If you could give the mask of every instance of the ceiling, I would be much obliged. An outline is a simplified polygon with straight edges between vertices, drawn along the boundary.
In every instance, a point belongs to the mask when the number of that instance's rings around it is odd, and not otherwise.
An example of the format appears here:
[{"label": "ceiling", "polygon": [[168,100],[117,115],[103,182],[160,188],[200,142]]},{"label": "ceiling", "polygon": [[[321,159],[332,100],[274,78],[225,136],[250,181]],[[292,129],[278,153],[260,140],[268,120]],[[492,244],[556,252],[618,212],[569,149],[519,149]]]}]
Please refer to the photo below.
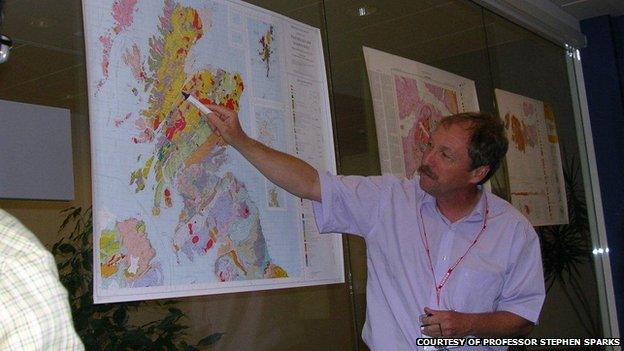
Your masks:
[{"label": "ceiling", "polygon": [[551,0],[564,10],[579,20],[605,15],[618,16],[624,15],[624,1],[620,0]]},{"label": "ceiling", "polygon": [[[480,17],[473,14],[475,5],[459,0],[407,0],[403,1],[371,0],[365,2],[377,8],[377,12],[370,16],[359,18],[353,15],[355,9],[363,2],[354,0],[331,1],[303,0],[254,0],[250,2],[320,28],[324,13],[327,22],[328,36],[333,72],[338,76],[334,83],[343,85],[344,89],[352,88],[352,84],[362,84],[339,76],[353,73],[351,68],[358,59],[353,57],[353,52],[364,43],[399,54],[414,50],[414,46],[425,47],[418,57],[423,63],[435,57],[450,56],[473,50],[481,45],[482,30]],[[68,108],[75,112],[86,114],[86,79],[81,7],[81,0],[5,0],[5,19],[0,32],[11,37],[15,43],[10,60],[0,66],[0,99]],[[553,0],[562,8],[579,19],[608,14],[616,16],[624,14],[624,0]],[[465,11],[456,11],[457,6],[466,7]],[[449,38],[453,38],[452,45],[445,45]]]},{"label": "ceiling", "polygon": [[80,102],[86,99],[84,55],[84,44],[82,34],[81,0],[5,0],[4,9],[4,21],[0,32],[12,38],[14,42],[9,61],[0,66],[0,98],[2,99],[67,108],[77,110]]}]

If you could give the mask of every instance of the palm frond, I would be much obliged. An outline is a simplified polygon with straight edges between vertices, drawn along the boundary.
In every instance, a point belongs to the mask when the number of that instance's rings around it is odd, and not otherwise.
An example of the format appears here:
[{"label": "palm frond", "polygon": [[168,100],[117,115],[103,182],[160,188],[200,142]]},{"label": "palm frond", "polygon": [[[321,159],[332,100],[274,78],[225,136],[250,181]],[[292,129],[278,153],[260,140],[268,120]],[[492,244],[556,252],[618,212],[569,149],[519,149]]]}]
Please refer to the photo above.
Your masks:
[{"label": "palm frond", "polygon": [[565,185],[569,220],[569,224],[540,227],[536,229],[540,239],[545,280],[548,293],[556,283],[561,287],[566,297],[569,301],[581,325],[591,337],[600,337],[600,329],[597,316],[591,312],[597,310],[597,306],[591,307],[592,301],[587,298],[585,289],[580,285],[582,275],[579,268],[592,262],[591,249],[591,242],[585,197],[582,184],[581,167],[580,162],[574,157],[565,157],[563,164],[563,173]]}]

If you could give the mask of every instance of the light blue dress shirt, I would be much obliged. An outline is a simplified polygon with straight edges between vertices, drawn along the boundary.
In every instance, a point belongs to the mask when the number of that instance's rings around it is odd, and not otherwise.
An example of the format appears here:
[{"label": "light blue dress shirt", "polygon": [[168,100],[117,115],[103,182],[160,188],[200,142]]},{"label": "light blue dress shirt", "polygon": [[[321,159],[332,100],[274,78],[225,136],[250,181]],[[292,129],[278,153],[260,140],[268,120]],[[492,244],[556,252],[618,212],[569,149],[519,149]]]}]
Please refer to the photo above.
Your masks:
[{"label": "light blue dress shirt", "polygon": [[[509,203],[485,190],[474,210],[463,219],[451,223],[438,211],[434,198],[420,188],[418,179],[400,180],[392,176],[368,177],[320,175],[322,203],[314,202],[314,210],[319,231],[349,233],[362,236],[366,240],[368,277],[366,321],[361,335],[371,350],[417,350],[416,339],[421,337],[419,317],[426,307],[438,310],[453,310],[466,313],[509,311],[536,324],[545,296],[539,239],[529,221]],[[438,306],[432,270],[422,237],[423,225],[426,232],[437,282],[465,252],[482,228],[487,211],[487,225],[477,243],[457,266],[441,290]]]}]

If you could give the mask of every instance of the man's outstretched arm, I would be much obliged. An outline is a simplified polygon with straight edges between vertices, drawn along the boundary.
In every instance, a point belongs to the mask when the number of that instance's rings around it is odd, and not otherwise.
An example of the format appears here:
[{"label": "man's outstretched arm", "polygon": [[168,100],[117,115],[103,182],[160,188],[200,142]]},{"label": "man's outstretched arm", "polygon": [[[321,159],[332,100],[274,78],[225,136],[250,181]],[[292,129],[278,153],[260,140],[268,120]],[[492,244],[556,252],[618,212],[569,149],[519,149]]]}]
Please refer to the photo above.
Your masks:
[{"label": "man's outstretched arm", "polygon": [[205,105],[213,112],[207,115],[208,123],[215,133],[221,136],[225,142],[232,146],[238,151],[267,178],[275,184],[296,196],[303,198],[317,201],[321,201],[321,193],[319,177],[317,170],[303,160],[268,147],[261,143],[249,137],[241,128],[237,113],[224,107],[216,105]]}]

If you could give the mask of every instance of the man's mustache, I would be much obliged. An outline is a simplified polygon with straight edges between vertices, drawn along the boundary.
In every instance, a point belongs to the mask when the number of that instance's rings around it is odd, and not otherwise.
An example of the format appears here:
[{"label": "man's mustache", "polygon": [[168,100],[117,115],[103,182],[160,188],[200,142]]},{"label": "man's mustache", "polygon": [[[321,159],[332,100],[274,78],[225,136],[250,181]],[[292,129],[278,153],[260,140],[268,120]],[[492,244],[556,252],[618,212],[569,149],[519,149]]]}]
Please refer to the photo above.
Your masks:
[{"label": "man's mustache", "polygon": [[418,169],[419,174],[423,174],[434,180],[437,180],[437,174],[436,176],[428,165],[420,165]]}]

